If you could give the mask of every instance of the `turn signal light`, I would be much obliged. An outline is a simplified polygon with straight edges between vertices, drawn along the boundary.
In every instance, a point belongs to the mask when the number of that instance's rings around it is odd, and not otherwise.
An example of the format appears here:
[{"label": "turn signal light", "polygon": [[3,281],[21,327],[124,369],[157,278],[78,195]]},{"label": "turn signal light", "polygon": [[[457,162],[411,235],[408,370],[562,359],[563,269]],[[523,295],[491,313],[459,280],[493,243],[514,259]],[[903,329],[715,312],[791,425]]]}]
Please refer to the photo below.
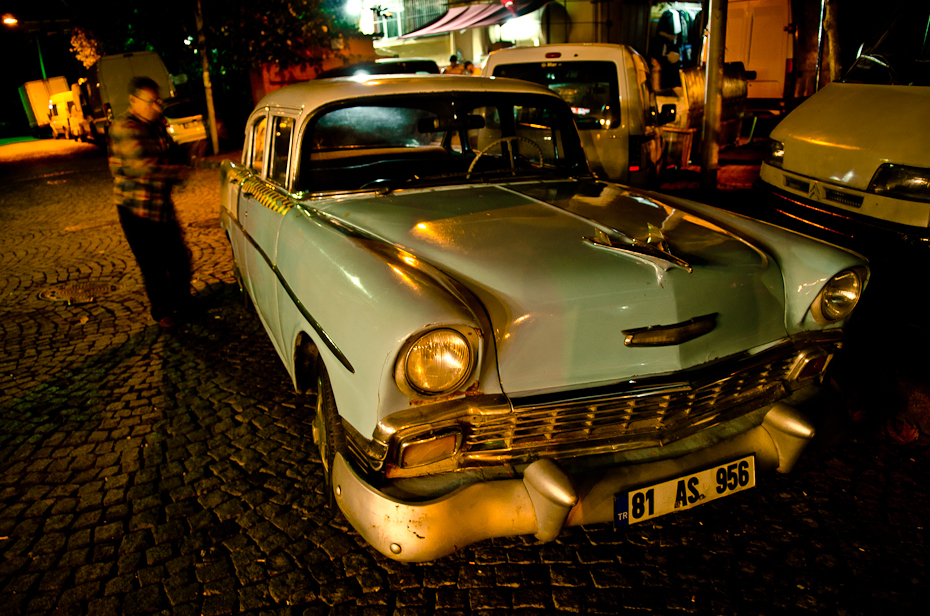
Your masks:
[{"label": "turn signal light", "polygon": [[818,378],[822,375],[833,356],[822,352],[810,353],[805,352],[799,356],[788,377],[792,380],[800,381],[813,378]]},{"label": "turn signal light", "polygon": [[399,463],[400,468],[408,468],[426,465],[453,456],[461,445],[462,435],[457,432],[453,432],[403,443],[400,450]]}]

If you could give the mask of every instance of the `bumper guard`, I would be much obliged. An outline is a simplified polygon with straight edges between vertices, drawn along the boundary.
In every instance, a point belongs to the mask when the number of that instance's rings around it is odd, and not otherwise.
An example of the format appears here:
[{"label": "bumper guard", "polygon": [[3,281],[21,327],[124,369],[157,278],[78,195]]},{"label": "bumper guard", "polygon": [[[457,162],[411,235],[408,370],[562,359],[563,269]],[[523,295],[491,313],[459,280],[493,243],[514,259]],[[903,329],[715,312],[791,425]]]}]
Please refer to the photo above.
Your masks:
[{"label": "bumper guard", "polygon": [[373,547],[388,557],[399,561],[422,562],[442,557],[475,542],[491,538],[531,534],[545,542],[556,538],[564,527],[611,522],[613,518],[614,494],[704,469],[727,460],[755,454],[757,470],[789,472],[814,434],[814,427],[805,416],[788,404],[778,402],[767,412],[761,424],[736,436],[679,458],[612,468],[596,476],[570,477],[552,459],[541,459],[528,466],[522,479],[508,479],[470,484],[434,500],[422,502],[402,502],[377,491],[359,477],[341,455],[337,454],[333,471],[333,485],[339,507],[352,525]]}]

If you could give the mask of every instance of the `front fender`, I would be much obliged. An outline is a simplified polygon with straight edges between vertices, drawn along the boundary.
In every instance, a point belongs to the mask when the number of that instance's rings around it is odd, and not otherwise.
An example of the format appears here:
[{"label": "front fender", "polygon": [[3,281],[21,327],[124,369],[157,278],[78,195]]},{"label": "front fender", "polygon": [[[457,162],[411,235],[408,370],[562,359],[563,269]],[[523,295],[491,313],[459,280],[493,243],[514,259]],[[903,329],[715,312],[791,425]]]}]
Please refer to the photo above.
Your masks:
[{"label": "front fender", "polygon": [[[810,306],[830,278],[842,270],[854,268],[863,268],[868,272],[868,260],[857,253],[787,229],[707,205],[658,194],[652,194],[658,200],[691,211],[720,225],[760,248],[773,258],[781,270],[785,289],[786,328],[789,334],[824,328],[816,323],[810,313]],[[842,327],[841,321],[825,328]]]},{"label": "front fender", "polygon": [[[501,391],[493,352],[485,335],[488,320],[481,306],[449,278],[401,248],[364,235],[309,208],[302,206],[290,209],[279,231],[276,269],[280,278],[279,315],[283,337],[295,344],[302,331],[310,335],[318,346],[329,374],[340,415],[363,435],[371,436],[380,418],[417,403],[395,386],[394,365],[400,349],[412,334],[434,327],[453,325],[474,329],[478,358],[475,375],[463,389],[477,381],[481,390]],[[293,356],[287,360],[289,373],[295,374]]]}]

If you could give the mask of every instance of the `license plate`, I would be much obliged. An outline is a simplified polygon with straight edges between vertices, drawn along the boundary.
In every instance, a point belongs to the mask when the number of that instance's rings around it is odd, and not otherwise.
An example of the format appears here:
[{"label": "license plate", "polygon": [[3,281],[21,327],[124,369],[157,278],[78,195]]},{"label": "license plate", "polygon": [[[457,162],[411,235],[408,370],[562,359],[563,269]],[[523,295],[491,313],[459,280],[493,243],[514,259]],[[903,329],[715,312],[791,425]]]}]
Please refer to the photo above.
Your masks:
[{"label": "license plate", "polygon": [[749,456],[692,474],[627,492],[617,493],[615,497],[615,524],[620,525],[630,525],[675,512],[679,512],[754,487],[755,479],[754,456]]}]

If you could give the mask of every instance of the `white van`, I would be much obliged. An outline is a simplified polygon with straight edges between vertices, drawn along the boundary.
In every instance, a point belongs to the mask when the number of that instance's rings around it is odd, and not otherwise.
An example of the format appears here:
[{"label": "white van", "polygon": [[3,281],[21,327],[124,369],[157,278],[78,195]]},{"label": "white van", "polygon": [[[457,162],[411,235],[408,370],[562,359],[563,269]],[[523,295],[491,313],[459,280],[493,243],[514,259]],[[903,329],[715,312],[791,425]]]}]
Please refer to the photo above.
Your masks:
[{"label": "white van", "polygon": [[133,77],[146,76],[158,82],[162,99],[167,99],[175,96],[175,88],[168,71],[159,55],[153,51],[143,51],[101,57],[88,71],[88,78],[85,84],[90,115],[94,134],[98,137],[104,137],[111,122],[129,107],[128,84]]},{"label": "white van", "polygon": [[922,245],[930,245],[930,150],[925,141],[930,132],[930,42],[925,34],[930,30],[930,3],[915,3],[900,13],[878,41],[864,48],[842,81],[831,83],[791,112],[771,133],[772,148],[760,171],[760,183],[776,196],[776,210],[807,224],[814,235],[825,235],[836,242],[858,245],[881,239],[903,238]]},{"label": "white van", "polygon": [[542,84],[556,92],[571,105],[586,154],[593,171],[600,177],[625,184],[640,186],[655,185],[665,165],[666,145],[660,125],[674,119],[675,105],[665,105],[660,119],[647,61],[629,46],[606,44],[566,44],[498,50],[490,54],[482,74],[487,76],[517,78]]}]

